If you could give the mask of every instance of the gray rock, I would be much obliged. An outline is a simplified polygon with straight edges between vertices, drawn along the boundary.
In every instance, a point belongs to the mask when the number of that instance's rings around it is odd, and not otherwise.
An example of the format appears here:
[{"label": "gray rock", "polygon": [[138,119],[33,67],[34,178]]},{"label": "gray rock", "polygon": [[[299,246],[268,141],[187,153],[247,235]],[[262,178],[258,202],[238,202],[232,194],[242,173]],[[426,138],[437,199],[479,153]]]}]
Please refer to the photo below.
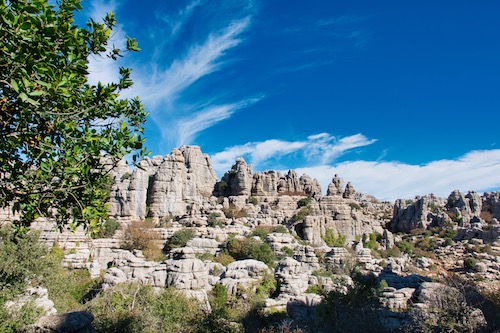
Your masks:
[{"label": "gray rock", "polygon": [[90,312],[70,312],[51,316],[43,317],[34,325],[29,328],[27,332],[41,332],[72,333],[91,333],[96,332],[92,325],[94,318]]}]

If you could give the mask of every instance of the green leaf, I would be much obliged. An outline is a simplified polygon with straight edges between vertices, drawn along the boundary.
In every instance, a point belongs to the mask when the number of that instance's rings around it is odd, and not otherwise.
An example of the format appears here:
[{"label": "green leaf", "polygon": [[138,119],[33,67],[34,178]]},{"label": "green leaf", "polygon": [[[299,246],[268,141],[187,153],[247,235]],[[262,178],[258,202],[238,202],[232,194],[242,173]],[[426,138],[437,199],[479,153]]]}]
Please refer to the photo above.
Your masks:
[{"label": "green leaf", "polygon": [[31,23],[28,21],[24,22],[19,26],[19,29],[26,31],[31,29]]},{"label": "green leaf", "polygon": [[127,50],[132,51],[140,51],[140,49],[138,47],[138,43],[135,38],[131,38],[127,36]]},{"label": "green leaf", "polygon": [[11,86],[13,90],[17,93],[19,93],[19,87],[17,83],[13,78],[11,81]]},{"label": "green leaf", "polygon": [[44,91],[40,90],[37,90],[33,91],[27,93],[31,96],[35,96],[34,97],[40,96],[44,94]]}]

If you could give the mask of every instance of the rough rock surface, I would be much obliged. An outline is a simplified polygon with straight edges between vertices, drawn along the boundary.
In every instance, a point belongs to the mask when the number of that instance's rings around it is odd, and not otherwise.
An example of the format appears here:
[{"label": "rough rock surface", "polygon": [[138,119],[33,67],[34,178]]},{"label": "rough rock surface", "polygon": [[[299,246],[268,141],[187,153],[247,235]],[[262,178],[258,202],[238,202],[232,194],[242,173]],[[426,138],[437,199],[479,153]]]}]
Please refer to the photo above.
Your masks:
[{"label": "rough rock surface", "polygon": [[438,207],[443,207],[445,203],[444,199],[439,198],[432,194],[421,197],[417,197],[415,201],[399,199],[395,202],[394,207],[393,218],[391,222],[391,227],[394,231],[401,232],[406,232],[417,228],[426,229],[430,226],[443,225],[451,219],[446,214],[436,209]]},{"label": "rough rock surface", "polygon": [[309,176],[305,175],[299,177],[295,171],[290,171],[284,175],[275,171],[258,172],[252,175],[252,168],[240,157],[230,170],[224,174],[221,181],[217,183],[214,193],[217,196],[274,196],[286,194],[291,195],[302,195],[321,196],[321,187],[316,179],[312,180]]},{"label": "rough rock surface", "polygon": [[61,314],[43,317],[35,324],[28,328],[28,332],[39,333],[91,333],[96,332],[92,325],[94,318],[92,314],[88,312],[70,312]]},{"label": "rough rock surface", "polygon": [[235,295],[238,291],[238,287],[248,288],[255,287],[256,283],[267,275],[271,275],[272,272],[268,266],[263,262],[251,259],[247,259],[245,260],[235,261],[227,266],[226,270],[222,276],[221,283],[229,293]]},{"label": "rough rock surface", "polygon": [[133,172],[122,162],[113,172],[115,182],[111,192],[110,209],[110,216],[138,218],[148,216],[163,218],[171,215],[184,215],[191,211],[194,206],[203,204],[208,201],[213,191],[217,179],[207,155],[203,154],[198,146],[183,146],[177,149],[173,149],[171,153],[163,158],[159,157],[144,160],[140,162],[141,168],[135,168]]}]

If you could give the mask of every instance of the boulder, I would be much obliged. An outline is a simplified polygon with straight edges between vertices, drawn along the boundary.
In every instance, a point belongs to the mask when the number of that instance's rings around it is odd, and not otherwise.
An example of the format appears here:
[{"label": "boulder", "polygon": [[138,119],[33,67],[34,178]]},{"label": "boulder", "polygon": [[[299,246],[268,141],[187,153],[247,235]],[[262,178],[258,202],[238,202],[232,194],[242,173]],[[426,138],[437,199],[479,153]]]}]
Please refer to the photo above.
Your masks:
[{"label": "boulder", "polygon": [[92,314],[88,312],[79,311],[77,312],[71,312],[55,315],[43,317],[35,324],[29,327],[28,332],[47,333],[51,332],[58,333],[91,333],[96,332],[92,325],[94,318]]}]

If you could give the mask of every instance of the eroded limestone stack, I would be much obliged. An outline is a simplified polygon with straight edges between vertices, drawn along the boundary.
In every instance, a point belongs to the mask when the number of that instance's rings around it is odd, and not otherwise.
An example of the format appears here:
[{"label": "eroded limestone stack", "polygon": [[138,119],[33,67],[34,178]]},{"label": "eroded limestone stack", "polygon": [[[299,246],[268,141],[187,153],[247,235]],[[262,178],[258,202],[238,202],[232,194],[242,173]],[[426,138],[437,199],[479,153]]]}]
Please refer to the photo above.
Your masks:
[{"label": "eroded limestone stack", "polygon": [[399,199],[394,204],[393,218],[391,224],[391,229],[400,232],[406,232],[418,228],[426,229],[430,226],[438,225],[439,226],[443,226],[446,222],[450,221],[449,217],[439,209],[445,206],[445,202],[443,198],[439,198],[432,194],[421,197],[417,197],[416,201]]},{"label": "eroded limestone stack", "polygon": [[114,184],[111,192],[110,207],[110,216],[140,218],[148,216],[160,218],[171,215],[183,215],[193,211],[193,206],[200,206],[207,202],[212,194],[217,178],[207,155],[203,154],[198,146],[183,146],[177,149],[173,149],[171,153],[163,158],[158,156],[151,159],[146,159],[140,162],[140,168],[136,168],[132,171],[124,162],[120,163],[113,172],[114,178]]},{"label": "eroded limestone stack", "polygon": [[258,172],[252,175],[252,169],[242,158],[238,158],[230,171],[226,172],[222,179],[216,186],[214,194],[217,196],[267,196],[290,195],[300,195],[321,196],[321,188],[318,181],[306,175],[300,176],[294,171],[290,171],[283,175],[276,171],[272,171]]}]

